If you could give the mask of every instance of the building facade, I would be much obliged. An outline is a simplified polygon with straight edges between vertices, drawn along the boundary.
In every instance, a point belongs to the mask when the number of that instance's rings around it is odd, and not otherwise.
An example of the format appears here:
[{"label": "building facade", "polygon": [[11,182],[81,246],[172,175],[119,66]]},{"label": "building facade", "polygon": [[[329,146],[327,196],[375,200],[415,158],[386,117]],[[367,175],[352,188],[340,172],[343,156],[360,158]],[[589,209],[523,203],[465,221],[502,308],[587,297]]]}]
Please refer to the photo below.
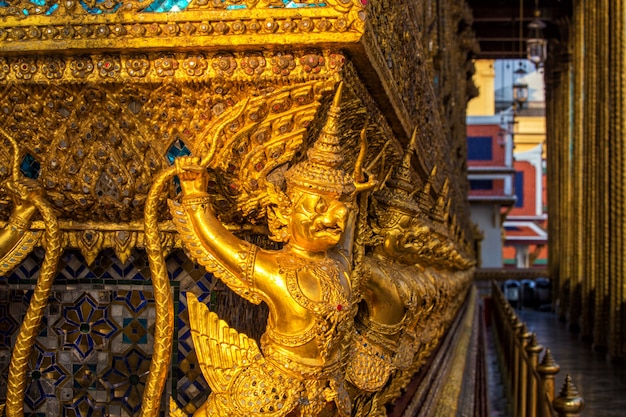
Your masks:
[{"label": "building facade", "polygon": [[543,96],[543,82],[540,74],[534,73],[520,79],[529,91],[529,98],[523,103],[515,104],[513,100],[513,70],[520,65],[528,66],[529,62],[508,60],[486,60],[476,62],[480,95],[469,105],[467,123],[468,157],[468,177],[470,181],[469,199],[472,205],[472,214],[474,221],[483,234],[481,264],[485,268],[500,268],[504,266],[520,268],[538,267],[545,268],[547,263],[547,237],[545,147],[545,122]]},{"label": "building facade", "polygon": [[472,219],[482,234],[480,245],[480,261],[479,266],[485,268],[500,268],[504,265],[502,256],[504,222],[507,210],[514,204],[515,198],[512,136],[509,130],[511,125],[511,115],[495,115],[493,116],[469,116],[467,120],[468,162],[468,175],[470,190],[468,198],[471,205]]}]

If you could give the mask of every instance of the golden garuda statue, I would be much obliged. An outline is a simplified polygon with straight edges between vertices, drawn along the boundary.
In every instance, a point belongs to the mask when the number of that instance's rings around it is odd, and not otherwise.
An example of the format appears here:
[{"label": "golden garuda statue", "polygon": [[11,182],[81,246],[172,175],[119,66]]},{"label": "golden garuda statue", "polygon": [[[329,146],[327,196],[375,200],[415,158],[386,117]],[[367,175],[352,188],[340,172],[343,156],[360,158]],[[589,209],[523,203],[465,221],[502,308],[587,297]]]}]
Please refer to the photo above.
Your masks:
[{"label": "golden garuda statue", "polygon": [[368,244],[371,248],[363,259],[362,274],[362,300],[356,320],[356,333],[353,345],[354,353],[347,370],[351,382],[361,390],[369,393],[381,390],[395,369],[405,369],[413,363],[413,357],[419,345],[414,332],[415,322],[422,307],[427,306],[433,299],[433,287],[428,276],[416,264],[424,263],[421,257],[429,232],[428,227],[420,224],[420,209],[412,194],[419,190],[411,170],[411,157],[414,151],[416,137],[415,133],[400,165],[392,170],[391,176],[373,196],[373,214],[369,225],[372,231]]},{"label": "golden garuda statue", "polygon": [[[428,206],[420,205],[414,196],[419,192],[428,192],[428,183],[421,187],[411,164],[417,141],[417,130],[415,130],[401,163],[392,169],[388,177],[372,195],[367,227],[368,231],[365,241],[365,254],[360,265],[360,299],[351,346],[352,351],[346,371],[348,380],[356,389],[354,393],[355,415],[386,416],[386,405],[400,395],[400,391],[433,352],[451,318],[447,314],[447,308],[465,289],[472,276],[451,263],[449,273],[442,273],[439,260],[447,257],[437,249],[442,246],[438,239],[434,242],[430,238],[436,226],[429,216],[448,195]],[[446,296],[442,296],[441,291],[447,291]]]},{"label": "golden garuda statue", "polygon": [[171,203],[171,211],[175,223],[190,254],[237,293],[253,303],[266,302],[270,313],[260,349],[255,341],[231,328],[189,293],[189,312],[194,344],[203,374],[213,390],[209,398],[193,416],[282,416],[286,415],[319,416],[329,415],[350,416],[351,402],[345,386],[344,366],[351,341],[355,303],[351,286],[351,240],[343,239],[354,226],[353,201],[357,193],[374,183],[358,183],[340,167],[342,160],[338,130],[339,104],[342,88],[340,84],[320,136],[307,154],[308,158],[285,172],[286,192],[271,186],[270,196],[276,202],[271,234],[285,244],[279,251],[264,250],[238,238],[226,229],[215,215],[207,189],[207,175],[198,158],[189,157],[177,159],[176,164],[183,192],[182,204]]}]

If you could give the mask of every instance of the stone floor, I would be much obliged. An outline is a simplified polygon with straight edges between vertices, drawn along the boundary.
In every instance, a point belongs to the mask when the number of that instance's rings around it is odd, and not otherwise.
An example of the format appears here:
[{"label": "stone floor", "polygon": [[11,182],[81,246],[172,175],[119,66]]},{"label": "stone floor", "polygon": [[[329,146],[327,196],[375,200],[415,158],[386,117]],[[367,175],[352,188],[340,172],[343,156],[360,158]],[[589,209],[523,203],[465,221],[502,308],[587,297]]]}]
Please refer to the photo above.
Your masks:
[{"label": "stone floor", "polygon": [[[556,379],[556,396],[561,389],[566,374],[570,374],[579,394],[585,399],[585,407],[580,417],[626,417],[626,366],[607,362],[605,354],[592,351],[589,346],[580,341],[578,335],[568,331],[566,324],[559,321],[555,314],[548,312],[541,312],[529,309],[518,310],[519,317],[527,326],[530,331],[536,333],[540,344],[550,348],[556,361],[560,365],[561,369]],[[490,377],[491,417],[500,417],[507,416],[506,412],[505,401],[497,383],[499,375],[493,375],[495,371],[490,367],[489,371]],[[488,358],[487,364],[495,364],[493,358]],[[487,348],[491,357],[495,350]]]},{"label": "stone floor", "polygon": [[487,367],[487,389],[489,397],[489,417],[510,417],[508,410],[508,404],[504,387],[503,375],[500,370],[492,329],[487,326],[486,333],[486,353],[487,357],[485,362]]}]

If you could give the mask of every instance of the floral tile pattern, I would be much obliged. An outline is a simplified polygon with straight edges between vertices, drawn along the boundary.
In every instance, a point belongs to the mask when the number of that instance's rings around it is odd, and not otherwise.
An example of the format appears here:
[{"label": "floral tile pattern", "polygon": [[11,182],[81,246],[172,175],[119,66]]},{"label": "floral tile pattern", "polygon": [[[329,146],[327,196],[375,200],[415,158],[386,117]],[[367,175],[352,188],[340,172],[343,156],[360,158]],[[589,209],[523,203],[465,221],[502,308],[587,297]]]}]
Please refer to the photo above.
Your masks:
[{"label": "floral tile pattern", "polygon": [[[113,251],[104,250],[90,266],[78,252],[68,251],[63,254],[42,325],[30,362],[29,381],[25,396],[25,411],[27,415],[80,417],[139,416],[141,399],[151,360],[155,315],[155,304],[147,257],[144,252],[135,250],[126,263],[120,262]],[[189,326],[185,293],[192,291],[211,306],[215,303],[214,283],[212,277],[185,256],[182,251],[175,251],[167,259],[177,317],[174,338],[175,348],[172,360],[172,367],[163,397],[172,396],[181,405],[199,406],[211,391],[201,374],[193,348]],[[24,316],[39,272],[44,253],[37,249],[6,277],[0,277],[0,402],[4,402],[11,349],[19,332],[19,324]]]},{"label": "floral tile pattern", "polygon": [[102,375],[103,384],[107,387],[108,393],[108,404],[120,403],[124,410],[130,415],[134,415],[139,412],[141,405],[141,399],[143,391],[149,371],[150,363],[150,357],[139,349],[135,348],[131,348],[122,355],[113,355],[111,367]]},{"label": "floral tile pattern", "polygon": [[75,353],[84,359],[95,350],[103,350],[108,348],[108,340],[119,330],[119,326],[109,318],[109,310],[108,305],[101,305],[89,293],[83,293],[75,303],[71,304],[65,304],[62,309],[62,317],[53,326],[64,339],[63,343],[65,348],[73,348]]},{"label": "floral tile pattern", "polygon": [[30,373],[31,383],[26,392],[25,397],[25,403],[31,410],[35,410],[41,406],[43,402],[50,398],[56,398],[61,387],[67,382],[69,373],[66,369],[61,366],[56,359],[57,353],[54,351],[48,351],[37,342],[34,347],[34,351],[30,359]]}]

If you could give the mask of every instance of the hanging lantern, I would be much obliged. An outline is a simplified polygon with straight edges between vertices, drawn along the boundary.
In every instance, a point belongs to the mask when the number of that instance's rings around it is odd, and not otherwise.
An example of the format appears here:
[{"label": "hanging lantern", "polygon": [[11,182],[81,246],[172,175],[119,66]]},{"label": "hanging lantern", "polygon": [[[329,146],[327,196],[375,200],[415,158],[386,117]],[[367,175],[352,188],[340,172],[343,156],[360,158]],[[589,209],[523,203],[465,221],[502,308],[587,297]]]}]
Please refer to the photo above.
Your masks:
[{"label": "hanging lantern", "polygon": [[515,79],[513,86],[513,98],[517,108],[522,108],[524,103],[528,100],[529,92],[528,84],[524,78],[527,73],[525,69],[523,62],[519,62],[519,67],[514,71],[514,75]]},{"label": "hanging lantern", "polygon": [[522,108],[524,103],[528,100],[529,92],[528,84],[524,81],[519,80],[514,83],[513,88],[513,94],[514,100],[518,108]]},{"label": "hanging lantern", "polygon": [[527,48],[527,59],[534,63],[536,67],[542,66],[546,59],[547,55],[547,40],[543,38],[543,30],[546,26],[544,22],[539,17],[540,14],[538,10],[535,10],[535,19],[528,25],[529,31],[529,37],[526,42]]}]

